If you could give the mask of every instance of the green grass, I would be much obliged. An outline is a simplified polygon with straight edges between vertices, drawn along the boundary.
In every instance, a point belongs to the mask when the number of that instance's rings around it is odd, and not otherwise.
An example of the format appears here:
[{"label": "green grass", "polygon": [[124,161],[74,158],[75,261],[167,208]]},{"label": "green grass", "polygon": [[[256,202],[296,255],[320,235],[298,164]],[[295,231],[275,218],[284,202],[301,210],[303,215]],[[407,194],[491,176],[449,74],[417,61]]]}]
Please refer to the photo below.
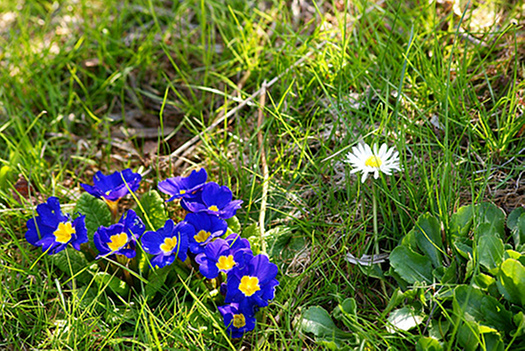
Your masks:
[{"label": "green grass", "polygon": [[[523,27],[522,1],[472,1],[473,9],[456,13],[440,4],[417,1],[302,2],[297,11],[290,2],[202,1],[65,1],[58,2],[4,1],[0,8],[0,95],[0,300],[0,347],[11,349],[239,349],[316,349],[320,346],[297,326],[302,313],[311,306],[321,306],[330,312],[347,297],[356,298],[359,318],[355,332],[363,349],[412,349],[417,342],[419,332],[388,334],[383,311],[388,303],[379,281],[344,260],[348,251],[358,257],[373,252],[372,187],[352,176],[342,160],[359,140],[395,146],[401,155],[402,171],[377,181],[376,195],[379,200],[379,231],[381,251],[390,252],[423,212],[430,211],[446,223],[453,211],[463,204],[492,200],[510,212],[522,186],[524,137],[523,96]],[[258,222],[263,201],[267,203],[264,229],[286,228],[289,238],[282,247],[272,246],[269,239],[267,251],[280,270],[276,299],[258,315],[258,327],[241,341],[231,340],[222,332],[220,316],[204,293],[197,297],[191,279],[173,282],[154,306],[139,295],[132,305],[124,305],[109,294],[86,295],[56,269],[49,259],[24,241],[25,225],[35,206],[53,194],[71,207],[82,192],[79,183],[89,183],[96,169],[108,173],[130,167],[145,174],[142,188],[155,188],[157,181],[205,166],[212,180],[232,187],[236,198],[245,201],[238,216],[244,227]],[[502,14],[499,24],[477,29],[478,9]],[[227,114],[263,86],[270,81],[265,106],[260,106],[259,95],[234,113]],[[257,134],[262,132],[268,172],[266,179]],[[168,156],[197,134],[199,141],[172,157]],[[259,129],[257,122],[258,108],[264,108],[264,120]],[[207,127],[226,114],[228,118],[204,133]],[[138,134],[145,127],[154,131],[148,139]],[[396,284],[388,279],[385,290],[392,292]],[[454,339],[445,347],[454,348]]]}]

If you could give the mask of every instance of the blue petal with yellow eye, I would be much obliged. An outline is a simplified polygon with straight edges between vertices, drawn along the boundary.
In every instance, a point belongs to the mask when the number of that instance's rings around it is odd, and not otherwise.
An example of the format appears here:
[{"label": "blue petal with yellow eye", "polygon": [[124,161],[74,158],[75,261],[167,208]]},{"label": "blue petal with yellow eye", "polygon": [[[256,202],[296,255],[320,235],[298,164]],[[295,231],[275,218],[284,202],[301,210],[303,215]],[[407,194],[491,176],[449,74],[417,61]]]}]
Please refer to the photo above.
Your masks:
[{"label": "blue petal with yellow eye", "polygon": [[227,219],[233,217],[241,206],[243,200],[232,200],[232,191],[226,186],[220,186],[214,182],[210,182],[205,184],[202,188],[199,200],[191,199],[183,199],[181,203],[183,207],[191,212],[205,212],[212,215],[215,215],[222,219]]},{"label": "blue petal with yellow eye", "polygon": [[193,226],[195,230],[195,234],[189,237],[189,249],[194,254],[199,254],[203,252],[206,245],[214,239],[223,235],[226,231],[228,226],[226,222],[216,216],[203,212],[196,213],[188,213],[184,220],[188,223]]},{"label": "blue petal with yellow eye", "polygon": [[161,268],[171,264],[178,258],[182,261],[185,261],[187,257],[188,243],[188,237],[194,234],[194,227],[184,221],[180,222],[175,225],[171,219],[168,219],[163,227],[158,229],[157,231],[149,231],[145,233],[141,239],[142,246],[147,253],[156,256],[151,259],[151,265]]},{"label": "blue petal with yellow eye", "polygon": [[254,329],[256,324],[256,319],[253,314],[242,310],[241,309],[238,303],[233,303],[223,306],[219,306],[218,309],[223,317],[223,321],[226,327],[227,327],[227,331],[232,338],[241,338],[245,333]]},{"label": "blue petal with yellow eye", "polygon": [[112,202],[116,202],[129,193],[128,187],[133,193],[139,188],[142,177],[139,173],[133,173],[130,169],[126,169],[121,172],[115,172],[110,175],[104,175],[100,170],[95,174],[93,178],[94,185],[92,186],[81,183],[81,186],[90,194],[96,197]]},{"label": "blue petal with yellow eye", "polygon": [[209,279],[213,279],[217,277],[219,272],[228,273],[233,267],[242,268],[248,260],[249,262],[253,256],[248,240],[241,238],[236,234],[231,234],[226,240],[219,238],[206,245],[204,252],[196,256],[195,260],[199,265],[199,269],[202,275]]},{"label": "blue petal with yellow eye", "polygon": [[198,191],[202,188],[205,183],[207,179],[207,174],[204,168],[201,168],[199,171],[193,170],[188,177],[177,177],[169,178],[165,180],[158,183],[158,189],[162,192],[172,196],[166,202],[172,201],[179,198],[191,198]]},{"label": "blue petal with yellow eye", "polygon": [[238,303],[241,309],[246,311],[260,307],[264,307],[268,305],[268,301],[274,298],[276,286],[280,284],[275,278],[278,272],[277,266],[269,261],[267,256],[260,254],[250,259],[243,268],[234,268],[228,273],[227,282],[227,291],[225,301],[227,303],[233,302]]},{"label": "blue petal with yellow eye", "polygon": [[136,253],[136,242],[143,234],[145,230],[145,226],[139,216],[133,211],[133,210],[129,210],[120,218],[119,222],[109,227],[100,226],[94,234],[94,243],[100,254],[96,257],[98,258],[110,255],[123,255],[129,258],[135,257]]},{"label": "blue petal with yellow eye", "polygon": [[80,250],[80,244],[88,242],[87,231],[85,224],[85,216],[80,216],[73,220],[69,215],[64,215],[61,210],[58,198],[54,197],[50,197],[46,203],[38,205],[36,210],[37,215],[27,221],[27,231],[25,235],[27,241],[34,246],[40,246],[44,252],[51,254],[55,254],[63,250],[70,244],[77,250]]}]

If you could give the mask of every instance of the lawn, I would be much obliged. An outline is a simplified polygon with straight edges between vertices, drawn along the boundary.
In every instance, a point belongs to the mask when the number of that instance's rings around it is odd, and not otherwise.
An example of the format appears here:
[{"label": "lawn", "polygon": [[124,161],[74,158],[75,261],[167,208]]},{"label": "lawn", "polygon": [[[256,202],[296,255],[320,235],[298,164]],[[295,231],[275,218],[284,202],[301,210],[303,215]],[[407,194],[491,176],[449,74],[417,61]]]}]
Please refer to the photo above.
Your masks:
[{"label": "lawn", "polygon": [[[523,1],[489,0],[222,1],[100,0],[25,1],[3,0],[0,9],[0,348],[9,350],[46,349],[273,350],[348,349],[371,350],[525,350],[525,101],[525,5]],[[190,176],[203,168],[209,181],[231,189],[233,200],[243,200],[234,217],[226,218],[229,232],[248,240],[254,257],[276,264],[278,285],[267,307],[255,308],[256,328],[235,339],[219,311],[233,288],[223,297],[220,281],[231,282],[230,273],[207,280],[192,252],[187,260],[156,268],[146,240],[137,245],[135,259],[128,261],[123,254],[98,258],[94,243],[83,243],[82,255],[72,247],[51,255],[25,240],[38,206],[56,196],[64,213],[86,215],[87,235],[91,240],[99,225],[109,226],[133,208],[149,231],[156,232],[169,219],[183,223],[189,206],[160,190],[165,179]],[[98,170],[106,175],[128,169],[141,175],[140,187],[121,199],[113,216],[104,203],[87,193],[83,184],[93,185]],[[347,155],[363,144],[388,146],[399,153],[399,169],[362,179],[362,172],[356,172]]]}]

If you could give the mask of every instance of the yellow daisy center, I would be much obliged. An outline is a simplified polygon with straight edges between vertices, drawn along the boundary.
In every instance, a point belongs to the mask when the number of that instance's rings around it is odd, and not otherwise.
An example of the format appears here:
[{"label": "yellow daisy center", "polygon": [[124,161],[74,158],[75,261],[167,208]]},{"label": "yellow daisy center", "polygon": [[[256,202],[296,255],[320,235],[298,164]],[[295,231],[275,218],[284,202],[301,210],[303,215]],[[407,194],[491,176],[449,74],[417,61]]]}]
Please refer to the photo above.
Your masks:
[{"label": "yellow daisy center", "polygon": [[372,155],[365,161],[365,165],[369,167],[378,168],[382,165],[382,162],[380,158],[374,155]]},{"label": "yellow daisy center", "polygon": [[211,233],[204,230],[200,230],[194,237],[195,240],[199,243],[205,242],[209,237],[211,234]]},{"label": "yellow daisy center", "polygon": [[218,207],[214,205],[213,205],[209,207],[208,210],[216,212],[219,211]]},{"label": "yellow daisy center", "polygon": [[164,243],[160,245],[160,249],[165,253],[171,253],[177,245],[177,237],[173,237],[171,238],[165,238]]},{"label": "yellow daisy center", "polygon": [[73,229],[71,222],[63,222],[59,223],[58,228],[54,231],[53,235],[55,236],[55,241],[61,243],[66,243],[70,241],[73,233],[74,235],[76,232],[74,227]]},{"label": "yellow daisy center", "polygon": [[241,328],[245,326],[246,324],[245,318],[243,314],[235,314],[233,317],[233,326],[236,328]]},{"label": "yellow daisy center", "polygon": [[224,270],[226,271],[231,269],[235,264],[235,262],[232,255],[228,255],[230,256],[220,256],[216,265],[219,270]]},{"label": "yellow daisy center", "polygon": [[243,276],[239,285],[239,290],[244,293],[244,295],[249,297],[249,296],[253,295],[256,291],[260,290],[259,283],[259,279],[256,277],[247,276]]},{"label": "yellow daisy center", "polygon": [[121,233],[119,234],[111,235],[109,243],[108,241],[108,246],[111,250],[112,251],[116,251],[123,247],[127,243],[128,239],[128,237],[126,233]]}]

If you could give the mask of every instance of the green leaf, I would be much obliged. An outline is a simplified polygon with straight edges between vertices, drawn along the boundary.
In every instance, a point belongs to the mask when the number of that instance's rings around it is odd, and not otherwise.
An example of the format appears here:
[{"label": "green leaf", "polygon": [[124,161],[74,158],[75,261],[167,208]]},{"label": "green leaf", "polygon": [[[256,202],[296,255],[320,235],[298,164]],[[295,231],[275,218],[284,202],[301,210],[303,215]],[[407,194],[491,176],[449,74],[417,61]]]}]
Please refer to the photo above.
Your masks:
[{"label": "green leaf", "polygon": [[512,303],[520,304],[521,306],[525,306],[525,294],[523,293],[525,290],[525,268],[518,260],[512,259],[507,259],[501,264],[500,269],[497,275],[498,288],[501,294],[503,294],[506,299]]},{"label": "green leaf", "polygon": [[478,253],[479,263],[483,266],[489,270],[496,268],[502,262],[502,258],[505,250],[503,242],[495,232],[493,227],[487,227],[483,234],[479,237],[478,242]]},{"label": "green leaf", "polygon": [[156,293],[161,289],[165,282],[168,274],[171,270],[172,265],[169,265],[162,268],[158,269],[151,270],[148,277],[148,282],[145,286],[145,293],[148,299],[153,298]]},{"label": "green leaf", "polygon": [[457,315],[461,315],[465,320],[478,322],[501,331],[510,332],[512,325],[512,314],[499,302],[493,297],[484,293],[484,292],[471,286],[465,285],[459,285],[454,291],[453,308]]},{"label": "green leaf", "polygon": [[473,215],[473,205],[468,205],[463,207],[459,208],[457,212],[452,215],[450,221],[450,231],[453,236],[466,237],[472,225]]},{"label": "green leaf", "polygon": [[92,279],[90,274],[88,270],[89,264],[83,253],[72,248],[69,247],[64,250],[54,255],[50,256],[52,263],[62,271],[75,279],[81,283],[88,283]]},{"label": "green leaf", "polygon": [[475,206],[475,221],[476,227],[486,223],[493,227],[496,233],[502,236],[504,235],[505,219],[505,214],[503,210],[495,205],[491,203],[485,202]]},{"label": "green leaf", "polygon": [[226,221],[228,225],[228,229],[231,230],[232,233],[237,233],[238,235],[241,231],[241,225],[239,219],[235,216],[234,216],[230,218],[226,220]]},{"label": "green leaf", "polygon": [[428,213],[420,216],[416,224],[414,232],[415,237],[418,247],[423,253],[429,257],[434,267],[438,267],[442,266],[442,258],[441,251],[443,251],[441,232],[441,227],[439,221]]},{"label": "green leaf", "polygon": [[110,211],[104,201],[94,197],[88,193],[83,193],[77,203],[75,210],[85,216],[85,222],[88,234],[90,245],[94,250],[95,248],[93,242],[93,236],[97,229],[101,226],[107,227],[111,225],[112,220]]},{"label": "green leaf", "polygon": [[431,285],[432,281],[432,265],[431,260],[427,257],[414,252],[405,246],[397,246],[391,253],[389,259],[392,267],[399,276],[410,284],[413,284],[417,282],[425,282]]},{"label": "green leaf", "polygon": [[420,337],[417,344],[416,345],[416,351],[442,351],[443,349],[442,345],[439,342],[439,341],[431,337]]},{"label": "green leaf", "polygon": [[311,333],[320,338],[324,338],[328,337],[335,338],[346,338],[352,335],[343,331],[336,327],[330,316],[327,311],[323,308],[318,306],[314,306],[307,309],[303,314],[301,318],[300,324],[300,328],[303,332],[307,333]]},{"label": "green leaf", "polygon": [[[515,245],[516,247],[520,245],[525,243],[525,213],[518,218],[516,223],[514,227],[511,231]],[[510,215],[509,217],[509,222],[510,220]],[[516,210],[512,212],[516,212]],[[524,208],[519,208],[522,209]]]},{"label": "green leaf", "polygon": [[419,311],[417,313],[412,306],[405,306],[392,312],[391,312],[388,318],[388,322],[396,328],[393,328],[387,325],[387,330],[391,333],[396,332],[396,329],[407,331],[413,328],[422,323],[425,318],[425,314]]},{"label": "green leaf", "polygon": [[95,280],[99,285],[99,289],[103,290],[108,286],[113,292],[121,297],[125,300],[127,299],[130,289],[129,285],[124,282],[124,281],[120,279],[115,276],[113,276],[106,272],[97,272],[94,276]]},{"label": "green leaf", "polygon": [[[140,203],[142,207],[138,206],[136,207],[136,211],[139,217],[143,218],[148,230],[154,231],[164,226],[166,221],[168,218],[165,208],[165,204],[164,201],[156,190],[150,190],[150,191],[142,195],[140,199]],[[144,209],[144,212],[141,210]]]},{"label": "green leaf", "polygon": [[464,350],[469,351],[476,351],[479,344],[480,338],[480,333],[479,326],[476,322],[470,321],[464,321],[458,329],[458,343],[462,346]]},{"label": "green leaf", "polygon": [[519,218],[524,214],[525,214],[525,208],[523,207],[519,207],[515,209],[509,214],[509,215],[507,219],[507,227],[512,231],[513,231],[517,228]]},{"label": "green leaf", "polygon": [[343,319],[343,315],[350,316],[355,319],[357,316],[356,311],[357,313],[357,305],[355,299],[351,298],[347,298],[334,309],[333,314],[334,318],[335,318],[339,320]]}]

